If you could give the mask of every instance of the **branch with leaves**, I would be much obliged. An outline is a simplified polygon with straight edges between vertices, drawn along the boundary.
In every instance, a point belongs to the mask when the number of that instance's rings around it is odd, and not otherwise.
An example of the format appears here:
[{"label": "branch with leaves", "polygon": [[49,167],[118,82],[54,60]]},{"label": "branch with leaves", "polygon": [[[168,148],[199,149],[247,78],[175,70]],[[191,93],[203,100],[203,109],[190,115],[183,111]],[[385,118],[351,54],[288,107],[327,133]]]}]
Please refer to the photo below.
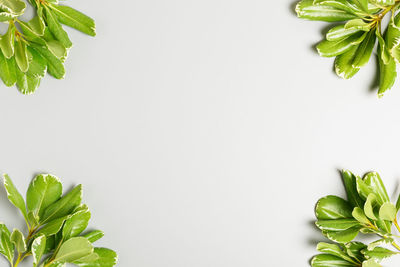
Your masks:
[{"label": "branch with leaves", "polygon": [[[400,195],[395,205],[391,202],[384,185],[378,173],[374,172],[367,173],[363,178],[357,176],[346,170],[341,173],[347,196],[347,200],[339,197],[331,195],[322,198],[316,203],[315,214],[317,219],[316,226],[322,231],[323,235],[335,243],[328,243],[322,242],[317,245],[317,250],[323,253],[313,257],[311,263],[312,267],[343,266],[381,267],[380,262],[384,259],[400,253],[400,246],[396,241],[398,234],[393,233],[392,228],[395,227],[400,233],[400,228],[397,219],[397,214],[400,208]],[[367,235],[374,235],[379,238],[368,245],[354,240],[359,233]],[[391,246],[394,250],[388,249]]]},{"label": "branch with leaves", "polygon": [[38,87],[42,78],[48,73],[52,76],[58,79],[62,79],[65,75],[65,70],[64,63],[67,57],[69,49],[72,47],[72,43],[66,31],[64,30],[62,25],[67,25],[91,36],[95,36],[95,24],[94,20],[80,12],[68,6],[58,4],[58,0],[29,0],[29,3],[35,8],[36,12],[35,17],[26,23],[18,18],[25,12],[26,4],[21,0],[0,0],[0,22],[8,23],[8,29],[6,33],[0,37],[0,77],[6,86],[12,86],[16,84],[20,92],[24,94],[32,94]]},{"label": "branch with leaves", "polygon": [[[396,68],[396,63],[400,63],[400,15],[399,10],[400,4],[400,0],[302,0],[297,4],[296,9],[298,17],[313,20],[329,22],[346,22],[339,25],[333,26],[326,35],[326,39],[317,45],[317,49],[319,54],[324,57],[336,57],[334,65],[337,75],[345,79],[353,77],[360,69],[368,63],[377,41],[378,44],[376,53],[379,64],[379,88],[378,95],[381,96],[389,89],[393,86],[397,75]],[[385,29],[382,24],[382,20],[389,15],[389,24]]]},{"label": "branch with leaves", "polygon": [[19,263],[29,256],[33,256],[33,267],[65,267],[67,263],[83,267],[111,267],[117,264],[117,254],[112,250],[106,248],[94,247],[93,243],[103,237],[103,232],[98,230],[84,232],[88,225],[91,215],[87,205],[81,204],[82,196],[82,186],[78,185],[63,196],[62,184],[57,177],[47,174],[43,174],[35,177],[29,185],[26,195],[26,202],[14,185],[8,175],[4,175],[4,184],[8,198],[13,205],[19,209],[25,220],[28,234],[24,235],[22,231],[15,229],[11,232],[4,223],[0,223],[0,252],[9,262],[11,267],[17,267]]}]

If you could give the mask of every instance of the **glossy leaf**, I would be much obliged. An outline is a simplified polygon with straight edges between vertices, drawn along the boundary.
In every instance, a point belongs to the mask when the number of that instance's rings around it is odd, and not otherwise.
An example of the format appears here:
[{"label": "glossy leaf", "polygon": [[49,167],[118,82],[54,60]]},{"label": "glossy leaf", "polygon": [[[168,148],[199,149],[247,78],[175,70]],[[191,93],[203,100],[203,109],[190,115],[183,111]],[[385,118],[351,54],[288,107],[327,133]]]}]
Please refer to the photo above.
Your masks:
[{"label": "glossy leaf", "polygon": [[332,57],[340,55],[344,53],[352,48],[352,46],[356,45],[362,42],[366,35],[361,32],[358,32],[346,38],[335,41],[331,41],[325,40],[319,43],[316,48],[319,54],[324,57]]},{"label": "glossy leaf", "polygon": [[93,253],[94,249],[92,245],[86,238],[82,237],[74,237],[70,239],[63,243],[54,259],[55,262],[73,262],[78,260]]},{"label": "glossy leaf", "polygon": [[4,185],[6,189],[7,193],[7,196],[10,202],[20,210],[26,220],[27,220],[27,213],[24,199],[23,198],[14,185],[10,178],[7,174],[4,174]]},{"label": "glossy leaf", "polygon": [[110,249],[104,248],[94,248],[94,253],[98,255],[98,259],[92,262],[86,262],[75,261],[74,264],[83,267],[111,267],[117,264],[118,258],[117,253],[114,251]]},{"label": "glossy leaf", "polygon": [[46,243],[46,237],[45,235],[41,235],[37,237],[36,237],[33,242],[31,247],[31,251],[33,258],[33,266],[36,267],[38,266],[45,251]]},{"label": "glossy leaf", "polygon": [[27,247],[24,235],[23,236],[22,232],[17,229],[14,229],[10,237],[11,241],[14,245],[17,251],[17,252],[22,253],[26,251],[27,249]]},{"label": "glossy leaf", "polygon": [[14,252],[14,246],[11,240],[11,236],[9,231],[7,227],[4,224],[0,223],[0,254],[1,254],[11,263],[13,262]]},{"label": "glossy leaf", "polygon": [[92,231],[82,236],[88,239],[89,241],[93,243],[100,239],[104,236],[104,232],[99,230],[96,230]]},{"label": "glossy leaf", "polygon": [[330,22],[341,21],[345,21],[351,19],[356,18],[356,15],[346,12],[346,11],[329,6],[323,5],[314,5],[312,0],[302,0],[296,5],[296,10],[298,17],[307,19],[312,20],[316,20]]}]

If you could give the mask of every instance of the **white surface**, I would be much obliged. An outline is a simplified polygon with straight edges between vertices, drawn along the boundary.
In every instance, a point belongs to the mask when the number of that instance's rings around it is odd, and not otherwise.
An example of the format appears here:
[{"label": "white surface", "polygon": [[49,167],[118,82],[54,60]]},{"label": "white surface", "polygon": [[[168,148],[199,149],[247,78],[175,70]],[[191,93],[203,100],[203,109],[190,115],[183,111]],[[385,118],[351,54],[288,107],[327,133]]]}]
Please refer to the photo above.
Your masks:
[{"label": "white surface", "polygon": [[[0,123],[0,171],[9,173],[22,192],[36,172],[50,172],[60,177],[68,187],[81,182],[85,187],[84,197],[93,212],[92,227],[103,229],[107,235],[100,244],[115,248],[120,254],[120,266],[162,267],[247,266],[308,266],[308,260],[315,253],[314,244],[323,238],[312,225],[314,204],[322,195],[343,193],[337,169],[347,168],[359,174],[372,170],[379,171],[391,192],[400,179],[400,83],[381,100],[368,89],[376,67],[372,63],[350,81],[339,80],[332,71],[332,60],[320,58],[311,47],[319,40],[325,24],[300,20],[292,13],[293,1],[279,1],[272,5],[270,0],[232,1],[225,0],[117,1],[84,1],[72,0],[67,3],[95,17],[99,35],[92,39],[73,30],[69,31],[75,44],[67,63],[67,78],[61,82],[47,77],[35,95],[26,97],[19,94],[15,88],[0,87]],[[1,218],[11,227],[18,224],[18,215],[4,199],[4,193],[0,191]]]}]

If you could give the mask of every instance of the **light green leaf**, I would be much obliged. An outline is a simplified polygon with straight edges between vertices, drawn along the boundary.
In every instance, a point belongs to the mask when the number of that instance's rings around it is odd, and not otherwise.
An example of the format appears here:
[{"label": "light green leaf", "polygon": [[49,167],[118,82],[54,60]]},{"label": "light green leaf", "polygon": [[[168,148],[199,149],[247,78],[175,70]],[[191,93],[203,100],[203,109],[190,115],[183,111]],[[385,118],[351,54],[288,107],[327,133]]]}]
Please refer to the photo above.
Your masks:
[{"label": "light green leaf", "polygon": [[0,223],[0,253],[5,256],[7,260],[11,263],[13,262],[14,254],[14,246],[12,242],[11,241],[10,233],[7,227],[2,223]]},{"label": "light green leaf", "polygon": [[0,38],[0,48],[6,58],[9,59],[14,55],[14,35],[15,29],[13,25],[9,25],[7,32]]},{"label": "light green leaf", "polygon": [[18,39],[15,42],[16,46],[15,47],[15,57],[17,65],[22,72],[27,72],[29,67],[29,63],[28,54],[25,43],[22,40]]},{"label": "light green leaf", "polygon": [[47,63],[48,73],[57,79],[61,79],[64,78],[65,74],[65,69],[63,64],[61,60],[58,58],[46,47],[32,43],[31,46],[41,55],[46,59]]},{"label": "light green leaf", "polygon": [[367,217],[365,216],[364,212],[361,208],[357,207],[355,207],[352,213],[353,217],[359,222],[365,225],[367,225],[371,224],[371,223]]},{"label": "light green leaf", "polygon": [[363,250],[362,253],[369,259],[373,259],[379,262],[385,258],[390,257],[398,253],[382,247],[376,247],[372,250]]},{"label": "light green leaf", "polygon": [[30,76],[23,72],[18,68],[16,68],[17,84],[18,89],[21,93],[26,95],[34,93],[40,84],[41,77],[34,77]]},{"label": "light green leaf", "polygon": [[46,237],[45,235],[41,235],[37,237],[36,237],[33,242],[31,247],[31,251],[33,258],[33,266],[36,267],[38,266],[44,253],[46,245]]},{"label": "light green leaf", "polygon": [[6,86],[13,86],[16,82],[16,75],[15,68],[16,68],[15,64],[15,60],[13,57],[10,59],[6,59],[1,51],[0,52],[0,77]]},{"label": "light green leaf", "polygon": [[370,260],[367,260],[362,263],[362,267],[383,267],[379,264],[377,263],[372,259],[368,259]]},{"label": "light green leaf", "polygon": [[395,220],[397,211],[395,206],[391,203],[390,202],[386,202],[380,207],[379,211],[379,215],[380,219],[384,220],[393,221]]},{"label": "light green leaf", "polygon": [[346,12],[357,16],[362,10],[356,5],[347,0],[314,0],[313,3],[314,5],[319,6],[327,6],[341,10]]},{"label": "light green leaf", "polygon": [[332,231],[323,231],[323,234],[331,240],[340,243],[346,243],[352,241],[358,234],[362,227],[361,225],[359,226],[355,226],[346,230],[342,231],[336,231],[338,232]]},{"label": "light green leaf", "polygon": [[52,4],[50,7],[54,12],[54,13],[58,18],[58,19],[61,23],[76,29],[89,35],[94,36],[96,35],[95,27],[95,23],[93,19],[78,11],[68,6],[62,6]]},{"label": "light green leaf", "polygon": [[[45,58],[34,49],[30,47],[27,47],[28,51],[28,55],[29,53],[32,57],[32,60],[30,64],[29,63],[29,68],[27,72],[27,75],[33,77],[38,77],[42,78],[45,76],[47,68],[47,62]],[[28,210],[29,208],[29,203],[28,205]]]},{"label": "light green leaf", "polygon": [[354,264],[344,260],[338,257],[332,255],[326,254],[320,254],[312,258],[311,265],[313,267],[339,267],[337,266],[344,267],[354,267]]},{"label": "light green leaf", "polygon": [[93,243],[98,240],[102,238],[104,236],[104,232],[99,230],[96,230],[92,231],[82,236],[88,239],[91,243]]},{"label": "light green leaf", "polygon": [[357,49],[358,51],[358,46],[352,46],[350,50],[336,57],[334,65],[335,67],[335,71],[338,76],[344,79],[349,79],[353,77],[359,70],[361,68],[357,67],[354,67],[353,64],[354,58],[356,57]]},{"label": "light green leaf", "polygon": [[93,253],[94,249],[92,245],[86,238],[82,237],[73,237],[62,244],[59,250],[54,259],[55,262],[71,262],[69,263],[76,261]]},{"label": "light green leaf", "polygon": [[28,210],[39,216],[39,221],[46,208],[61,198],[62,192],[62,185],[58,178],[54,176],[47,174],[40,174],[35,177],[30,184],[27,191],[27,206]]},{"label": "light green leaf", "polygon": [[354,219],[336,219],[334,220],[320,220],[316,221],[316,225],[319,229],[323,230],[334,231],[342,231],[350,228],[354,226],[356,226],[360,224],[359,221],[358,221]]},{"label": "light green leaf", "polygon": [[65,195],[60,199],[56,202],[50,205],[45,211],[42,217],[40,222],[42,223],[49,222],[53,220],[57,219],[70,214],[76,207],[80,205],[81,201],[82,193],[82,186],[78,185],[67,194]]},{"label": "light green leaf", "polygon": [[354,33],[360,32],[360,30],[356,28],[352,28],[346,29],[344,25],[339,25],[334,27],[329,30],[326,36],[326,39],[329,41],[335,41],[344,39],[350,36],[356,34]]},{"label": "light green leaf", "polygon": [[375,211],[374,209],[379,206],[376,199],[377,199],[375,194],[374,193],[370,193],[368,196],[364,206],[364,211],[366,215],[367,216],[371,219],[376,220],[378,220],[377,215],[375,215]]},{"label": "light green leaf", "polygon": [[8,198],[10,202],[20,210],[26,220],[27,220],[27,213],[25,203],[23,198],[14,185],[10,178],[7,174],[4,174],[4,185],[6,189]]},{"label": "light green leaf", "polygon": [[344,21],[356,18],[356,15],[347,12],[330,6],[322,5],[313,5],[313,0],[302,0],[296,5],[296,10],[298,17],[311,20],[316,20],[330,22],[340,21]]},{"label": "light green leaf", "polygon": [[372,25],[371,23],[364,22],[364,20],[357,18],[358,19],[353,19],[347,22],[344,27],[346,29],[357,29],[363,31],[368,31],[371,29]]},{"label": "light green leaf", "polygon": [[42,18],[43,17],[36,16],[30,20],[27,24],[29,27],[36,35],[41,36],[44,34],[45,26],[45,24]]},{"label": "light green leaf", "polygon": [[318,202],[316,206],[316,211],[315,209],[316,216],[319,220],[336,219],[343,219],[352,218],[352,209],[348,202],[341,198],[336,196],[326,196],[328,197],[321,198]]},{"label": "light green leaf", "polygon": [[4,13],[6,13],[10,14],[11,18],[17,17],[23,14],[26,7],[26,3],[20,0],[0,0],[0,9],[3,10]]},{"label": "light green leaf", "polygon": [[51,221],[42,227],[36,234],[36,235],[40,235],[43,234],[48,237],[57,233],[60,231],[65,221],[69,216],[65,216],[60,218],[59,218]]},{"label": "light green leaf", "polygon": [[384,238],[380,239],[369,244],[367,248],[369,250],[373,250],[378,246],[385,244],[390,244],[395,241],[394,240],[393,238]]},{"label": "light green leaf", "polygon": [[381,204],[386,203],[384,202],[389,202],[390,200],[385,187],[378,173],[376,172],[368,172],[364,177],[364,182],[369,186],[370,186],[377,197],[378,202]]},{"label": "light green leaf", "polygon": [[350,242],[345,244],[344,244],[347,254],[352,257],[361,261],[364,259],[364,255],[360,251],[368,247],[364,244],[360,242]]},{"label": "light green leaf", "polygon": [[366,36],[366,34],[362,32],[358,32],[354,34],[343,39],[340,39],[336,41],[332,41],[324,40],[317,45],[317,50],[320,56],[327,57],[332,57],[337,56],[344,53],[348,51],[352,48],[352,46],[356,45],[362,42]]},{"label": "light green leaf", "polygon": [[57,40],[61,42],[67,49],[72,47],[72,43],[69,38],[67,33],[66,33],[57,19],[53,13],[49,8],[45,7],[45,11],[48,27],[51,32]]},{"label": "light green leaf", "polygon": [[13,243],[18,252],[21,253],[25,252],[27,249],[26,242],[24,237],[21,231],[17,229],[14,229],[12,233],[10,238],[12,243]]},{"label": "light green leaf", "polygon": [[393,5],[395,4],[395,0],[371,0],[372,3],[375,3],[381,6],[386,6]]},{"label": "light green leaf", "polygon": [[324,242],[320,242],[317,246],[317,250],[320,252],[325,253],[336,256],[345,260],[352,263],[357,264],[357,262],[355,261],[345,253],[342,251],[340,247],[335,244],[326,243]]},{"label": "light green leaf", "polygon": [[366,37],[358,47],[353,60],[352,65],[354,68],[358,68],[362,67],[368,63],[375,45],[376,39],[375,33],[374,31],[370,31],[367,35]]},{"label": "light green leaf", "polygon": [[67,219],[63,228],[63,237],[65,241],[71,237],[73,237],[77,236],[81,233],[87,228],[91,215],[89,210],[87,206],[86,205],[86,209],[78,211],[72,215]]},{"label": "light green leaf", "polygon": [[46,42],[46,45],[49,50],[50,51],[59,59],[63,62],[64,62],[67,57],[68,51],[59,41],[55,40],[51,40]]},{"label": "light green leaf", "polygon": [[116,265],[118,260],[118,258],[117,253],[112,250],[105,248],[94,248],[94,253],[98,255],[98,259],[93,262],[89,262],[85,263],[84,262],[76,261],[73,263],[75,264],[82,267],[111,267]]},{"label": "light green leaf", "polygon": [[347,170],[342,170],[342,172],[341,172],[344,185],[346,190],[347,198],[351,205],[355,207],[360,207],[361,209],[364,205],[364,201],[358,194],[357,190],[356,177],[354,174]]},{"label": "light green leaf", "polygon": [[[392,57],[386,65],[380,56],[379,57],[380,53],[378,53],[378,57],[380,73],[379,78],[379,89],[378,93],[379,97],[382,97],[386,91],[392,88],[395,82],[395,81],[397,74],[396,67],[396,63],[395,61]],[[380,50],[379,48],[378,51]]]}]

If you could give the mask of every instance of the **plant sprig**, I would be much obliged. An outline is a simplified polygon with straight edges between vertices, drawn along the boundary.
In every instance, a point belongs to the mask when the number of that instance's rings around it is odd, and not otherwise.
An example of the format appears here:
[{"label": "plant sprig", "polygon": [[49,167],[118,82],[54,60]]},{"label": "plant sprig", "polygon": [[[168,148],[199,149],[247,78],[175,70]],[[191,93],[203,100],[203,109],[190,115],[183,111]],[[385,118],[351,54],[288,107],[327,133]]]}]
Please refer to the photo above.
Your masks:
[{"label": "plant sprig", "polygon": [[[363,178],[356,176],[349,171],[343,169],[342,177],[347,196],[346,200],[337,196],[331,195],[322,198],[316,203],[315,214],[317,219],[316,225],[322,232],[324,236],[336,243],[328,243],[322,242],[317,245],[317,250],[323,253],[313,257],[310,265],[314,267],[339,266],[381,267],[380,262],[384,259],[400,253],[400,245],[396,241],[397,235],[393,234],[392,228],[395,227],[400,233],[400,227],[397,220],[398,212],[400,208],[400,195],[395,205],[391,202],[384,185],[378,173],[374,172],[367,173]],[[354,240],[359,233],[378,236],[378,239],[368,245]],[[387,248],[390,245],[395,251]]]},{"label": "plant sprig", "polygon": [[35,8],[36,12],[34,18],[27,22],[18,19],[25,12],[26,4],[21,0],[0,0],[0,22],[8,23],[8,29],[6,33],[0,37],[0,77],[6,86],[12,86],[16,84],[20,92],[24,94],[32,94],[38,87],[42,78],[48,73],[57,79],[62,79],[65,75],[65,70],[64,63],[67,57],[69,49],[72,47],[72,43],[66,31],[64,30],[62,25],[66,25],[91,36],[96,36],[94,20],[80,12],[68,6],[58,4],[58,0],[29,0],[29,3]]},{"label": "plant sprig", "polygon": [[[326,35],[326,39],[317,45],[317,49],[319,54],[324,57],[336,57],[334,65],[337,75],[345,79],[353,77],[360,69],[368,63],[375,46],[378,42],[376,54],[379,64],[379,89],[378,94],[380,97],[393,86],[397,75],[396,68],[396,64],[400,62],[400,15],[399,10],[400,4],[400,0],[301,0],[295,8],[299,18],[329,22],[346,22],[339,25],[333,26]],[[386,16],[390,16],[390,20],[389,24],[385,29],[381,22]]]},{"label": "plant sprig", "polygon": [[29,256],[33,257],[33,267],[65,267],[67,263],[83,267],[111,267],[117,264],[117,255],[113,250],[99,247],[95,247],[91,244],[103,237],[104,233],[98,230],[84,232],[88,225],[91,215],[88,206],[81,203],[82,197],[82,186],[78,185],[64,195],[61,182],[54,176],[47,174],[42,174],[37,176],[31,181],[26,194],[26,202],[18,191],[8,175],[4,175],[4,185],[10,202],[19,209],[25,220],[27,228],[25,236],[22,231],[15,229],[11,232],[4,223],[0,223],[0,252],[9,262],[11,267],[18,267],[19,263]]}]

